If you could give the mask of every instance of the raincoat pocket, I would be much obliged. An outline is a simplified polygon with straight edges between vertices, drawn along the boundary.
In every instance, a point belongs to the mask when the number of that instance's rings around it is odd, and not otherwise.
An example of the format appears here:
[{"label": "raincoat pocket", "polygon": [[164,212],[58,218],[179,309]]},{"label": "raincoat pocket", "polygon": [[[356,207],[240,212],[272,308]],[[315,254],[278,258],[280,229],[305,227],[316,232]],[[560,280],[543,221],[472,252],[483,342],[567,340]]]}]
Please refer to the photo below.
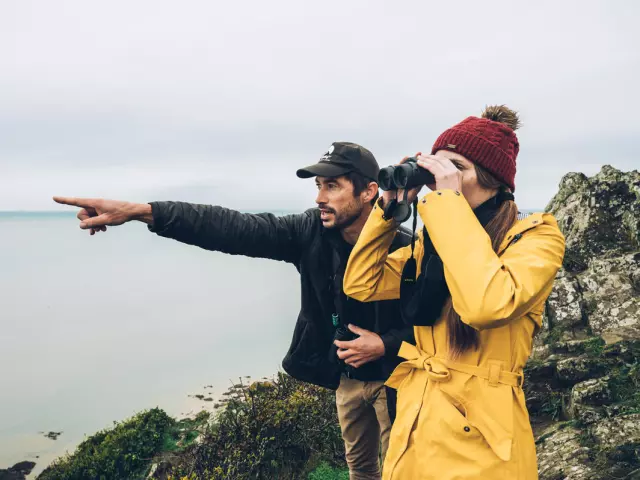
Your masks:
[{"label": "raincoat pocket", "polygon": [[465,406],[457,400],[436,387],[432,389],[430,393],[431,399],[429,408],[432,412],[428,424],[420,427],[430,430],[429,434],[433,450],[429,456],[429,465],[425,465],[429,470],[447,472],[447,478],[478,479],[507,480],[508,476],[504,461],[497,456],[481,431],[467,418]]},{"label": "raincoat pocket", "polygon": [[471,400],[465,403],[466,419],[481,432],[495,454],[503,461],[509,461],[512,456],[512,447],[514,435],[513,429],[514,403],[512,386],[500,384],[495,386],[490,386],[486,380],[475,378],[474,395]]}]

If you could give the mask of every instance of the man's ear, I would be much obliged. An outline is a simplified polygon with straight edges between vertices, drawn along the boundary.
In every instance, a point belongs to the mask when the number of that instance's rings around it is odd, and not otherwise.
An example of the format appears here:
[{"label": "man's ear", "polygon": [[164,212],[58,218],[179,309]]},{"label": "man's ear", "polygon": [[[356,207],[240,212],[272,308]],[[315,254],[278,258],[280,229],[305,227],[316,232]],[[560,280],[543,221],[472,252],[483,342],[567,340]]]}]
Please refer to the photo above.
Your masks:
[{"label": "man's ear", "polygon": [[368,187],[364,190],[365,194],[363,201],[368,202],[369,202],[375,198],[375,197],[378,193],[378,184],[375,182],[371,182],[366,186]]}]

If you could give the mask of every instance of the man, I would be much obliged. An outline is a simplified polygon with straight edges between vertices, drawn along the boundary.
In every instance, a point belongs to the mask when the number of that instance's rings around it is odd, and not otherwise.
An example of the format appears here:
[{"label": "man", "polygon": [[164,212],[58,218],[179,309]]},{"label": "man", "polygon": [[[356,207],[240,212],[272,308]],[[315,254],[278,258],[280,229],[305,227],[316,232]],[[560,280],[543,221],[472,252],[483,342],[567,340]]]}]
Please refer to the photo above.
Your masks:
[{"label": "man", "polygon": [[[317,164],[298,170],[299,178],[316,177],[318,208],[299,214],[277,217],[270,214],[245,214],[218,206],[197,205],[179,202],[156,202],[144,204],[98,199],[53,198],[58,203],[83,207],[78,216],[81,228],[90,230],[92,235],[107,228],[133,220],[145,222],[153,233],[206,249],[233,254],[274,259],[291,263],[299,270],[301,281],[301,308],[290,348],[283,361],[283,369],[295,378],[336,390],[336,403],[352,480],[380,479],[379,456],[386,454],[395,401],[388,402],[384,382],[398,361],[396,356],[401,342],[413,339],[412,329],[402,324],[396,302],[362,303],[346,297],[342,290],[342,279],[349,255],[372,209],[378,194],[377,178],[379,166],[370,151],[354,143],[335,142]],[[409,244],[410,234],[403,232],[397,236],[393,249]],[[356,339],[336,340],[336,331],[355,334]]]}]

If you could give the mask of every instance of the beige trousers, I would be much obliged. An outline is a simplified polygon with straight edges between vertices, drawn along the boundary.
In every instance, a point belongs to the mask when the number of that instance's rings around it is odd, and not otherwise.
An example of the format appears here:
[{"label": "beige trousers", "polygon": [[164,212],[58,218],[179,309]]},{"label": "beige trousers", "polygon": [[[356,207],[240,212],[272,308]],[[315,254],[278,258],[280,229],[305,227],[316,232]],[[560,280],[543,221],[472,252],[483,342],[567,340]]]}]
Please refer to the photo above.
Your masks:
[{"label": "beige trousers", "polygon": [[388,446],[391,426],[387,405],[386,390],[382,381],[368,382],[350,379],[343,375],[336,393],[336,402],[339,421],[345,446],[346,458],[350,474],[350,480],[381,480],[381,464],[384,460]]}]

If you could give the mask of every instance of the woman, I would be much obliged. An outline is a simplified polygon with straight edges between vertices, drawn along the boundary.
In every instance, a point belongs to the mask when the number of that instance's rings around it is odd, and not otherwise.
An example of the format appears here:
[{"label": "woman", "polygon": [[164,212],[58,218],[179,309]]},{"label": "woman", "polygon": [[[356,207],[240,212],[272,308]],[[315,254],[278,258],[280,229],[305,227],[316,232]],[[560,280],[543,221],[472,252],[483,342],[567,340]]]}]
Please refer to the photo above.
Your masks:
[{"label": "woman", "polygon": [[[434,189],[416,204],[425,226],[415,245],[386,255],[396,228],[394,220],[385,220],[384,210],[394,196],[387,191],[375,207],[350,257],[344,280],[344,293],[361,301],[401,299],[404,320],[415,325],[416,346],[404,343],[398,355],[407,360],[398,366],[386,384],[398,389],[397,413],[384,466],[385,480],[452,479],[538,479],[535,446],[522,388],[523,368],[531,352],[533,336],[540,327],[545,303],[564,255],[564,238],[551,214],[537,213],[521,219],[513,199],[514,181],[519,144],[514,131],[519,123],[516,113],[503,106],[487,108],[481,118],[470,117],[446,131],[437,139],[430,155],[418,155],[418,165],[435,176]],[[410,202],[417,197],[419,188],[406,193]]]}]

